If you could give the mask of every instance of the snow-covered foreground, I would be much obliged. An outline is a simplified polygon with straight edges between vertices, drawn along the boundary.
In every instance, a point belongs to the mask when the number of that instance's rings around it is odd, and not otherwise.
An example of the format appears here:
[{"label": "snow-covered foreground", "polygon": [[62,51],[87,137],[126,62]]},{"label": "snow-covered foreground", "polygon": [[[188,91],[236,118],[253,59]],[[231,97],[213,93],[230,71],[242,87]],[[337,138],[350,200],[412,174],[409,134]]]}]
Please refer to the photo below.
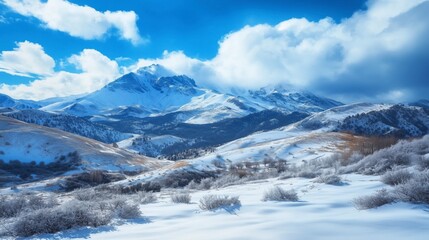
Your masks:
[{"label": "snow-covered foreground", "polygon": [[[140,206],[146,219],[127,223],[113,227],[103,227],[96,229],[86,229],[74,230],[54,235],[44,235],[44,238],[71,238],[110,239],[330,239],[401,239],[426,240],[429,235],[429,213],[426,205],[415,205],[403,203],[397,203],[370,210],[356,210],[351,201],[356,197],[372,193],[381,188],[387,186],[378,181],[378,177],[352,174],[354,175],[343,175],[344,184],[338,186],[319,183],[315,183],[310,179],[297,178],[285,180],[270,179],[214,190],[191,192],[192,198],[191,204],[175,204],[170,201],[170,192],[164,190],[160,194],[158,202]],[[240,196],[242,207],[231,212],[222,209],[215,211],[202,211],[198,206],[199,199],[206,194],[224,194]],[[275,185],[281,186],[286,189],[295,189],[298,193],[300,201],[296,202],[266,202],[260,201],[265,191]]]}]

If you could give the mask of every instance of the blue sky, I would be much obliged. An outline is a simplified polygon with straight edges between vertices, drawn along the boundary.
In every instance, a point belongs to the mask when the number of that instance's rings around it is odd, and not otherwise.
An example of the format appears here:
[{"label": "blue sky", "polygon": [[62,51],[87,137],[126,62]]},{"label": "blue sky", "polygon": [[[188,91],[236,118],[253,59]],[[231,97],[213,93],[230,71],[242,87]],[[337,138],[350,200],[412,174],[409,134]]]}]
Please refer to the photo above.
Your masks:
[{"label": "blue sky", "polygon": [[[151,63],[161,63],[177,72],[189,75],[202,85],[220,88],[258,88],[266,85],[284,83],[313,91],[320,94],[348,101],[388,101],[409,100],[423,97],[428,87],[424,77],[428,50],[420,40],[427,34],[427,23],[410,24],[410,21],[426,21],[408,16],[408,12],[420,13],[428,9],[426,0],[411,0],[406,3],[400,0],[375,0],[367,2],[360,0],[300,0],[264,0],[209,1],[193,0],[182,1],[150,0],[119,1],[115,0],[48,0],[0,0],[0,72],[1,92],[20,98],[37,99],[93,91],[122,74]],[[410,77],[409,72],[413,72],[412,88],[407,81],[398,79],[393,76]],[[252,59],[256,60],[248,63],[244,59]],[[385,72],[393,68],[392,75]],[[400,65],[404,71],[396,71]],[[376,29],[379,24],[384,29]],[[312,48],[304,48],[309,43]],[[318,74],[308,74],[313,70]],[[295,41],[302,44],[293,45]]]},{"label": "blue sky", "polygon": [[301,1],[283,0],[251,1],[241,0],[236,1],[220,0],[213,1],[189,0],[182,1],[166,0],[135,0],[131,1],[101,0],[94,1],[82,0],[68,1],[80,5],[87,5],[99,11],[134,11],[138,16],[137,24],[141,36],[149,41],[136,46],[125,40],[112,36],[107,36],[99,40],[89,40],[73,37],[66,33],[44,28],[39,20],[23,16],[4,5],[1,6],[1,16],[11,23],[0,24],[0,32],[3,39],[0,43],[0,50],[8,50],[15,47],[15,42],[26,40],[41,44],[48,53],[55,59],[65,58],[85,48],[91,48],[96,49],[112,59],[119,57],[127,57],[132,59],[161,57],[163,50],[183,50],[188,56],[204,59],[209,59],[215,57],[218,47],[218,41],[227,33],[238,30],[247,25],[254,25],[262,23],[275,24],[292,17],[304,17],[311,20],[316,20],[329,16],[338,21],[353,14],[356,10],[365,8],[364,0],[324,0],[320,1],[308,0]]}]

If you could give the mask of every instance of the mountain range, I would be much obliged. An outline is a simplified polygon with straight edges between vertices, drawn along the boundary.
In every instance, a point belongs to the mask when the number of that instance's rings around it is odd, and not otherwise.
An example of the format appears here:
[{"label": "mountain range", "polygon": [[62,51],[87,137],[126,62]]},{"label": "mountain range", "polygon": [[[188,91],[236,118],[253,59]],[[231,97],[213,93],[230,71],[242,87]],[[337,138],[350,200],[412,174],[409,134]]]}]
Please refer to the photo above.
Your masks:
[{"label": "mountain range", "polygon": [[[56,98],[39,101],[17,100],[5,95],[0,95],[1,114],[8,119],[12,118],[28,123],[56,129],[105,143],[139,154],[152,157],[176,159],[197,157],[213,151],[219,146],[236,141],[243,142],[263,132],[268,133],[267,141],[276,141],[275,133],[278,129],[287,128],[286,135],[295,131],[319,133],[336,132],[345,132],[365,136],[380,136],[415,137],[427,134],[429,127],[429,118],[428,101],[424,100],[404,105],[360,103],[346,105],[334,100],[318,96],[307,91],[300,91],[282,86],[272,86],[254,90],[240,90],[229,92],[223,92],[198,86],[194,80],[184,75],[178,75],[160,65],[152,65],[124,75],[92,93],[62,98]],[[17,156],[24,156],[27,150],[19,148]],[[3,150],[5,159],[11,159],[9,151]]]}]

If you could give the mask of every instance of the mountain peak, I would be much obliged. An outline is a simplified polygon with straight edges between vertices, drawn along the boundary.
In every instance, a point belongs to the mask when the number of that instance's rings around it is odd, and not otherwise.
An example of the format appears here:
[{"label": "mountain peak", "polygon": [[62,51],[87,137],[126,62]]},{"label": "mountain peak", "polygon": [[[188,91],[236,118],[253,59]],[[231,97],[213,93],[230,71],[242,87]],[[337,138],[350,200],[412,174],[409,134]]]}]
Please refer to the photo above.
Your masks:
[{"label": "mountain peak", "polygon": [[169,77],[177,75],[172,71],[159,64],[154,64],[140,68],[137,70],[137,74],[142,75],[144,75],[149,74],[157,77],[158,78],[165,77]]}]

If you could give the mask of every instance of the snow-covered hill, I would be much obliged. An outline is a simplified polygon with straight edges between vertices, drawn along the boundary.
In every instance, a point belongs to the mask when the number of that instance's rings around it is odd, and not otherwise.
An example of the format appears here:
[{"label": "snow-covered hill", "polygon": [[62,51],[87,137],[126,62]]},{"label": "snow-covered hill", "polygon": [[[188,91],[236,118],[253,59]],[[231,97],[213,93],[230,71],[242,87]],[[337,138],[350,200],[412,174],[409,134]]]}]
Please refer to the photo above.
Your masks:
[{"label": "snow-covered hill", "polygon": [[372,111],[358,114],[345,118],[337,128],[338,131],[345,131],[360,135],[369,135],[374,136],[392,135],[400,137],[418,137],[429,133],[429,109],[402,105],[395,105],[385,109],[376,111]]},{"label": "snow-covered hill", "polygon": [[361,113],[365,113],[373,111],[382,111],[389,108],[393,105],[381,104],[358,103],[336,107],[319,113],[316,113],[302,120],[284,127],[262,132],[256,132],[247,136],[229,142],[215,148],[213,152],[195,159],[189,160],[187,166],[198,169],[214,169],[213,164],[213,160],[219,159],[219,156],[226,161],[235,163],[245,161],[262,161],[267,157],[275,159],[279,158],[287,160],[288,162],[297,163],[303,159],[309,160],[329,157],[336,153],[344,150],[344,146],[347,146],[351,135],[346,133],[336,132],[341,123],[348,117]]},{"label": "snow-covered hill", "polygon": [[[148,221],[139,222],[135,221],[118,226],[93,230],[80,229],[58,234],[42,236],[48,238],[68,238],[76,236],[89,239],[152,239],[171,239],[186,240],[190,239],[225,240],[246,239],[250,240],[269,239],[279,240],[284,239],[298,240],[311,239],[325,240],[338,239],[360,240],[365,239],[406,239],[425,240],[429,233],[427,226],[429,215],[425,207],[406,203],[396,203],[365,211],[360,211],[355,209],[352,202],[354,198],[366,194],[370,194],[386,185],[377,181],[379,177],[352,174],[343,176],[348,180],[346,184],[340,186],[317,183],[310,179],[296,178],[284,180],[272,179],[256,181],[224,188],[191,192],[192,199],[190,204],[182,204],[172,203],[170,197],[174,192],[162,192],[159,196],[158,202],[141,206],[141,211],[148,217]],[[239,196],[242,206],[234,211],[220,209],[213,211],[202,211],[198,206],[200,199],[209,194]],[[278,186],[287,189],[292,189],[297,192],[301,200],[297,202],[261,201],[263,194],[274,186]]]},{"label": "snow-covered hill", "polygon": [[104,125],[98,123],[94,123],[90,121],[83,118],[69,115],[50,113],[38,110],[31,109],[33,110],[29,110],[13,111],[8,113],[4,113],[5,116],[11,117],[25,122],[44,126],[48,127],[55,128],[68,132],[100,141],[106,143],[111,143],[120,141],[131,137],[131,134],[125,134],[112,129]]},{"label": "snow-covered hill", "polygon": [[68,159],[69,156],[79,157],[78,169],[83,170],[88,170],[92,169],[114,171],[139,171],[153,169],[161,166],[164,162],[130,153],[124,150],[90,139],[79,136],[59,130],[22,122],[15,119],[4,116],[0,116],[0,157],[4,164],[16,160],[22,163],[46,164],[60,162]]},{"label": "snow-covered hill", "polygon": [[361,103],[355,103],[357,104],[352,104],[335,107],[322,112],[316,113],[309,117],[298,123],[297,122],[297,127],[309,130],[316,130],[321,129],[324,131],[331,131],[336,129],[341,123],[346,118],[357,114],[366,113],[372,111],[379,111],[393,106],[389,104],[383,104]]},{"label": "snow-covered hill", "polygon": [[[282,112],[267,110],[255,113],[239,118],[231,118],[208,124],[201,124],[177,123],[173,120],[176,116],[167,116],[156,118],[134,119],[112,122],[102,122],[122,132],[131,132],[141,134],[145,134],[145,138],[138,138],[133,140],[131,144],[124,145],[131,149],[143,153],[150,156],[157,156],[161,154],[169,157],[178,153],[192,149],[214,147],[243,137],[258,131],[269,131],[298,121],[308,116],[308,114],[295,112],[289,114]],[[169,140],[173,135],[177,141],[168,141],[168,144],[160,144],[153,142],[156,139],[163,138],[170,135]]]}]

